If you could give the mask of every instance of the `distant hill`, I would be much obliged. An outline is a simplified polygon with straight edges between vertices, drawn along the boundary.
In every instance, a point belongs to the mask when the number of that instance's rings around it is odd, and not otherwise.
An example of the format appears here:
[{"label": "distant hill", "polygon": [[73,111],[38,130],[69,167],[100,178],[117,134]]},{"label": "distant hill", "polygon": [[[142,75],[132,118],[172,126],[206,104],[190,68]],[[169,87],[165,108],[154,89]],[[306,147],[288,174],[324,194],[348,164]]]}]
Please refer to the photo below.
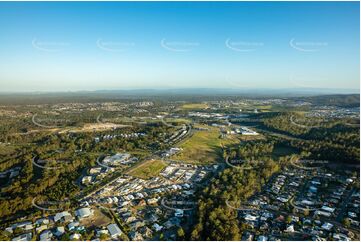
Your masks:
[{"label": "distant hill", "polygon": [[306,101],[316,105],[329,105],[341,107],[360,107],[360,95],[358,94],[347,94],[343,95],[328,95],[316,96],[301,98],[304,101]]},{"label": "distant hill", "polygon": [[221,98],[227,99],[230,98],[297,98],[297,100],[302,100],[321,105],[330,105],[350,107],[359,106],[359,94],[347,94],[350,93],[359,93],[359,90],[313,89],[283,89],[255,88],[226,88],[222,89],[210,88],[175,88],[173,89],[134,89],[112,90],[83,91],[65,92],[35,92],[13,93],[0,92],[0,105],[28,104],[57,103],[62,102],[66,103],[73,102],[95,102],[112,101],[148,100],[170,100],[174,101],[183,100],[194,101],[217,100]]}]

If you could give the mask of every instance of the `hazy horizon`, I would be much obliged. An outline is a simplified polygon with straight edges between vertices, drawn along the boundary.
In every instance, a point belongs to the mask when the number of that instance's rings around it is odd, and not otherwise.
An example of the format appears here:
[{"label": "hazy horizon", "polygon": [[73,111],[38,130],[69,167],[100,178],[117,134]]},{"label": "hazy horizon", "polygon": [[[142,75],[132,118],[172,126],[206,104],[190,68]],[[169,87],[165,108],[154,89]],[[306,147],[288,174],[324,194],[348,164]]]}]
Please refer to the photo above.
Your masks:
[{"label": "hazy horizon", "polygon": [[8,95],[12,94],[27,95],[31,95],[64,94],[90,94],[88,95],[97,94],[104,94],[108,93],[117,94],[136,95],[140,94],[149,95],[165,94],[194,95],[198,94],[211,95],[232,95],[236,94],[243,95],[249,95],[256,94],[265,95],[263,94],[272,95],[281,95],[285,94],[290,95],[337,95],[360,94],[360,89],[349,89],[327,88],[213,88],[201,87],[199,88],[141,88],[107,89],[83,90],[43,91],[0,91],[0,95]]}]

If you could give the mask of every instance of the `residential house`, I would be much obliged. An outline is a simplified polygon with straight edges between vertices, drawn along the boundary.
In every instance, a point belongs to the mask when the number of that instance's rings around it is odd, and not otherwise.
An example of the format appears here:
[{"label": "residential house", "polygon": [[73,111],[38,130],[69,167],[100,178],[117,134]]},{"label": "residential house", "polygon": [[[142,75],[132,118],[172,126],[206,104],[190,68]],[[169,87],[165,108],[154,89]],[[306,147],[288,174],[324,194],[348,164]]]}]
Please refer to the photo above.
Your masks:
[{"label": "residential house", "polygon": [[75,215],[80,219],[86,218],[93,215],[94,211],[92,209],[88,208],[83,208],[79,209],[75,211]]},{"label": "residential house", "polygon": [[65,228],[63,227],[57,227],[54,232],[53,234],[57,237],[58,237],[62,236],[65,232]]},{"label": "residential house", "polygon": [[25,233],[27,234],[22,234],[18,236],[13,238],[12,241],[30,241],[32,238],[32,233]]},{"label": "residential house", "polygon": [[72,215],[67,211],[62,211],[64,212],[58,213],[54,216],[54,221],[57,222],[62,220],[65,221],[69,221],[73,219]]},{"label": "residential house", "polygon": [[52,239],[53,234],[52,233],[50,230],[46,230],[41,233],[39,239],[40,237],[40,241],[51,241]]},{"label": "residential house", "polygon": [[118,225],[114,224],[110,224],[107,226],[108,232],[109,230],[110,235],[112,238],[116,238],[122,234],[122,232],[120,228],[119,229]]}]

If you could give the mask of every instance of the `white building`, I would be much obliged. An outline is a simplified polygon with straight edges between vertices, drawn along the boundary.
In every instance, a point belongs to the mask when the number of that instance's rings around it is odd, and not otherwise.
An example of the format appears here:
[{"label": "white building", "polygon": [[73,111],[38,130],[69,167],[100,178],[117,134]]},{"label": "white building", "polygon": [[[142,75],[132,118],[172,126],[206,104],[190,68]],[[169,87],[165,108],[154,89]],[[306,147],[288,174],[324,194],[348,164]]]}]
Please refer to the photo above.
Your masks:
[{"label": "white building", "polygon": [[175,213],[175,217],[183,217],[184,213],[185,212],[181,209],[176,209]]},{"label": "white building", "polygon": [[69,239],[70,237],[70,240],[79,240],[81,237],[81,235],[77,233],[73,233],[75,234],[70,235]]},{"label": "white building", "polygon": [[54,235],[58,237],[62,236],[65,232],[65,228],[63,227],[57,227],[55,230]]},{"label": "white building", "polygon": [[294,227],[294,225],[291,225],[287,227],[286,232],[292,233],[295,232]]},{"label": "white building", "polygon": [[92,209],[88,208],[83,208],[79,209],[75,211],[75,215],[80,219],[82,219],[93,215],[94,211]]},{"label": "white building", "polygon": [[32,233],[25,233],[27,234],[23,234],[13,238],[12,241],[31,241],[32,237]]},{"label": "white building", "polygon": [[53,235],[50,230],[47,230],[43,232],[40,234],[40,241],[49,241],[51,240]]},{"label": "white building", "polygon": [[82,179],[82,183],[85,184],[87,184],[91,182],[92,180],[92,176],[84,176]]},{"label": "white building", "polygon": [[250,221],[256,221],[257,219],[257,217],[250,214],[248,214],[245,216],[245,220]]},{"label": "white building", "polygon": [[62,211],[64,212],[58,213],[55,215],[54,220],[55,222],[59,221],[63,218],[67,216],[70,216],[71,218],[71,214],[67,211]]},{"label": "white building", "polygon": [[108,232],[109,230],[110,235],[112,238],[116,238],[122,234],[122,232],[120,228],[119,229],[118,225],[114,224],[110,224],[107,226]]},{"label": "white building", "polygon": [[100,173],[102,168],[100,167],[94,167],[89,170],[89,174],[96,174]]},{"label": "white building", "polygon": [[241,131],[240,131],[242,135],[258,135],[258,133],[248,128],[243,126],[242,128],[241,126]]},{"label": "white building", "polygon": [[333,224],[327,222],[322,225],[322,229],[329,231],[333,228]]},{"label": "white building", "polygon": [[153,224],[152,228],[157,232],[161,231],[163,228],[163,226],[158,225],[160,224],[154,223],[156,224]]},{"label": "white building", "polygon": [[104,164],[109,165],[117,165],[128,160],[130,158],[130,154],[124,153],[118,153],[112,156],[106,156],[103,161]]}]

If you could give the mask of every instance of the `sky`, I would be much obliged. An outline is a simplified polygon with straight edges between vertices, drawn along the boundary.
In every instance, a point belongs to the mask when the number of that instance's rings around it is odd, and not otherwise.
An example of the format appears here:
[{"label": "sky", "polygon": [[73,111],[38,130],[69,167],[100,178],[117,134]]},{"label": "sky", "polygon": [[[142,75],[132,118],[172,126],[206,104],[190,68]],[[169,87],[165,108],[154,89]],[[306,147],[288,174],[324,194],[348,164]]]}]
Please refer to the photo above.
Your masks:
[{"label": "sky", "polygon": [[62,91],[167,88],[311,88],[359,89],[360,77],[360,49],[359,2],[180,2],[0,2],[0,92],[33,91]]}]

